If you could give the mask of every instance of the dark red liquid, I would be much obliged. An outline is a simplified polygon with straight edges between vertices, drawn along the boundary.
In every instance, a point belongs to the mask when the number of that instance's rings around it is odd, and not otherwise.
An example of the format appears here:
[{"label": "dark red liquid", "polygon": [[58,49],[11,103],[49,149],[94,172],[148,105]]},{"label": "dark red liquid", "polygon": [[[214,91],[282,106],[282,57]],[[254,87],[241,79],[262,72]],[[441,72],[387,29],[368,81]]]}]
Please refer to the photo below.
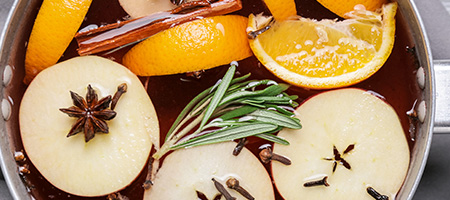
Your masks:
[{"label": "dark red liquid", "polygon": [[[402,13],[397,13],[397,21],[396,41],[391,56],[383,67],[374,75],[368,79],[352,87],[360,88],[373,91],[384,97],[387,102],[393,106],[399,116],[411,149],[414,144],[412,136],[416,133],[409,133],[410,126],[416,126],[405,113],[412,108],[415,101],[419,96],[419,89],[416,82],[415,75],[416,66],[413,54],[406,50],[414,45],[404,19]],[[190,100],[196,95],[213,84],[224,75],[228,67],[222,66],[204,72],[200,79],[190,77],[184,74],[154,77],[140,77],[143,82],[148,81],[148,93],[152,100],[158,114],[161,133],[161,144],[166,133],[179,113]],[[28,38],[33,21],[24,24],[23,32],[18,34],[14,56],[11,60],[11,65],[15,67],[14,71],[13,84],[6,88],[6,93],[10,95],[14,102],[11,119],[9,120],[7,130],[11,133],[12,149],[19,151],[23,150],[18,123],[18,107],[26,87],[22,82],[24,76],[23,67],[25,50],[24,45]],[[28,188],[31,195],[36,199],[81,199],[81,197],[68,194],[56,188],[43,178],[30,161],[27,160],[18,164],[29,164],[31,173],[22,176],[24,181]],[[116,0],[94,0],[82,28],[93,23],[98,25],[112,23],[122,19],[127,16]],[[239,62],[238,73],[243,75],[248,73],[252,74],[251,79],[272,79],[279,82],[283,82],[264,68],[254,56]],[[339,18],[323,7],[314,0],[298,0],[296,4],[299,15],[316,19],[329,18]],[[148,170],[144,169],[140,176],[129,186],[119,192],[130,199],[142,199],[144,190],[142,186]],[[244,8],[235,13],[246,16],[252,13],[269,12],[261,0],[242,0]],[[297,102],[301,103],[304,99],[323,91],[307,90],[293,86],[288,90],[288,94],[300,96]],[[249,142],[246,146],[257,155],[259,146],[268,142],[255,138],[249,138]],[[77,46],[74,40],[60,60],[65,60],[77,56],[76,50]],[[121,63],[121,57],[130,48],[126,48],[112,54],[102,55]],[[33,20],[39,9],[35,8],[32,12],[28,14]],[[40,5],[41,1],[37,0],[30,5]],[[274,187],[277,199],[282,199],[278,193]],[[105,199],[104,196],[91,199]],[[268,170],[271,166],[265,165]]]}]

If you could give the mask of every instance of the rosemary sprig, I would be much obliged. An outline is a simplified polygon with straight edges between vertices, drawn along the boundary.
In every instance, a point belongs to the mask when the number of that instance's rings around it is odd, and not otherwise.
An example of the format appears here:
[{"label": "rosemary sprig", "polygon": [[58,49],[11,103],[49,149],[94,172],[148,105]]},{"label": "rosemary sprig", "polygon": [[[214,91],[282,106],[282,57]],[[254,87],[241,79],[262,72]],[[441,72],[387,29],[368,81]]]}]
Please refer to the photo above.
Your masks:
[{"label": "rosemary sprig", "polygon": [[213,86],[207,89],[195,97],[181,112],[168,132],[163,145],[153,156],[157,160],[170,151],[178,149],[235,140],[251,136],[255,136],[273,142],[288,145],[288,141],[273,134],[284,128],[301,129],[300,119],[295,118],[293,111],[298,104],[294,101],[298,96],[290,96],[284,92],[289,86],[285,84],[279,84],[271,80],[257,80],[245,81],[251,74],[236,78],[233,78],[237,64],[232,64],[224,77]]}]

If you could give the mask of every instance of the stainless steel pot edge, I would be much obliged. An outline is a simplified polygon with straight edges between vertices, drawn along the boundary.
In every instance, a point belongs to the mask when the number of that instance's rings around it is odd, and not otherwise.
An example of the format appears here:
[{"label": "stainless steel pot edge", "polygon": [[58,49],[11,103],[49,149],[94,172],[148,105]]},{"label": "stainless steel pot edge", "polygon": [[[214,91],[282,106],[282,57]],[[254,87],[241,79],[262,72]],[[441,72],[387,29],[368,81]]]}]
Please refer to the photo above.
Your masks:
[{"label": "stainless steel pot edge", "polygon": [[415,144],[411,152],[410,168],[404,183],[396,199],[412,199],[415,192],[418,186],[426,164],[430,148],[433,132],[435,112],[435,91],[434,68],[433,66],[431,50],[425,29],[421,18],[415,3],[411,0],[398,0],[400,10],[410,26],[411,32],[415,42],[415,48],[418,58],[420,66],[423,66],[425,75],[425,86],[422,98],[418,100],[419,102],[424,101],[426,106],[426,112],[425,119],[422,124],[419,124],[418,131],[415,136]]},{"label": "stainless steel pot edge", "polygon": [[[1,153],[0,162],[1,168],[6,182],[8,186],[11,195],[14,199],[19,200],[31,199],[30,195],[26,192],[27,190],[20,177],[19,176],[17,164],[13,158],[12,154],[13,154],[11,145],[9,143],[10,140],[7,132],[4,120],[0,120],[0,155]],[[11,51],[11,47],[14,40],[14,33],[19,30],[23,15],[19,13],[24,13],[30,1],[15,0],[9,13],[2,32],[0,40],[0,60],[1,72],[3,72],[8,64],[8,60],[10,56]],[[1,94],[4,94],[5,85],[3,85],[0,90]]]}]

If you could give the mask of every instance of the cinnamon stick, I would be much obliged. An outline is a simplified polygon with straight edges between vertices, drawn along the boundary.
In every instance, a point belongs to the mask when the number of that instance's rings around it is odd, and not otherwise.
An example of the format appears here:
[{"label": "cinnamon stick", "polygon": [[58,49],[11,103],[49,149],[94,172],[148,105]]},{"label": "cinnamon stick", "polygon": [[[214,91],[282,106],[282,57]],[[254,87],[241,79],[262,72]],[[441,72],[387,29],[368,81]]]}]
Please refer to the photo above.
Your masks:
[{"label": "cinnamon stick", "polygon": [[163,30],[169,29],[174,26],[201,18],[227,14],[241,9],[242,5],[241,0],[221,0],[211,3],[206,0],[200,0],[183,4],[176,8],[170,11],[157,13],[151,15],[107,25],[90,30],[77,33],[75,37],[79,46],[78,51],[79,55],[88,55],[110,50],[129,44],[141,41]]}]

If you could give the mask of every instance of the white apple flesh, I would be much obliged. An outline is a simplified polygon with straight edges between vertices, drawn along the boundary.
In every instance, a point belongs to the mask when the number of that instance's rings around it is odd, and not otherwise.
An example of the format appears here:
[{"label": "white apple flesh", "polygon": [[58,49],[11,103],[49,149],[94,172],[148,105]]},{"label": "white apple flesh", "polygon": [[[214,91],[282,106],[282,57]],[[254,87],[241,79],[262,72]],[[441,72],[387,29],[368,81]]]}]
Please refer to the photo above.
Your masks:
[{"label": "white apple flesh", "polygon": [[[56,187],[68,193],[83,196],[100,196],[115,192],[129,185],[140,173],[145,166],[153,144],[159,147],[159,127],[157,117],[152,103],[138,78],[126,68],[110,60],[94,56],[74,58],[51,67],[39,73],[29,86],[23,97],[20,108],[19,115],[20,130],[24,148],[29,158],[43,176]],[[108,95],[114,95],[118,86],[126,82],[128,89],[119,100],[115,109],[117,114],[114,119],[106,121],[109,127],[109,133],[96,133],[94,138],[86,143],[82,132],[70,137],[66,137],[77,118],[70,117],[58,109],[74,106],[69,91],[73,91],[84,97],[89,83],[94,89],[100,99]]]},{"label": "white apple flesh", "polygon": [[168,11],[173,9],[176,8],[176,5],[172,4],[170,0],[119,0],[119,2],[123,9],[133,18],[137,18],[149,15],[154,13]]},{"label": "white apple flesh", "polygon": [[232,196],[242,200],[246,199],[240,194],[226,187],[226,181],[230,178],[235,178],[239,181],[239,185],[249,192],[255,199],[263,199],[267,200],[274,199],[274,193],[270,178],[267,172],[263,166],[259,161],[248,149],[244,148],[237,157],[232,154],[233,150],[237,144],[233,142],[222,143],[196,147],[185,149],[175,151],[164,159],[163,164],[156,175],[153,186],[144,193],[144,200],[163,199],[198,199],[197,191],[203,193],[208,199],[212,199],[220,193],[215,187],[212,178],[213,178],[222,184]]},{"label": "white apple flesh", "polygon": [[[365,91],[358,89],[341,89],[322,93],[305,101],[296,111],[303,128],[299,130],[293,130],[285,129],[277,135],[286,139],[291,143],[287,146],[274,144],[274,153],[286,156],[292,160],[292,165],[286,166],[272,161],[272,173],[275,184],[280,193],[286,200],[301,199],[343,199],[374,200],[366,191],[367,187],[372,187],[378,192],[393,199],[403,183],[409,164],[409,148],[399,119],[393,108],[384,101]],[[310,187],[303,187],[304,183],[321,179],[327,175],[327,187],[322,185]],[[343,161],[338,159],[335,170],[333,173],[334,157],[333,146],[335,146],[341,156],[350,166],[345,166]],[[344,153],[347,148],[351,149]]]}]

